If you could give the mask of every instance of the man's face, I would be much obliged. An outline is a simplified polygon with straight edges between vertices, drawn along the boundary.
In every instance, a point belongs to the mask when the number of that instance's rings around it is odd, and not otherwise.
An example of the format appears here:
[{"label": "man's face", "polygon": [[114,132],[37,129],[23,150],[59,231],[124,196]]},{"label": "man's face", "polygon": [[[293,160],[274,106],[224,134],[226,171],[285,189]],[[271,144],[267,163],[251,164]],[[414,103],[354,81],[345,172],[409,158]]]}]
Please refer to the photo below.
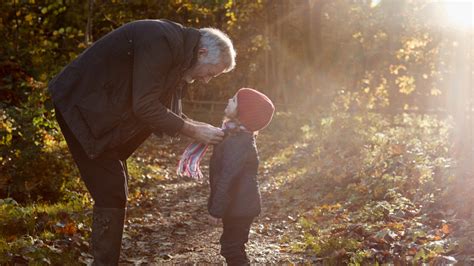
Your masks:
[{"label": "man's face", "polygon": [[185,72],[184,78],[187,83],[193,83],[196,79],[202,82],[207,83],[213,78],[218,76],[223,73],[226,67],[222,64],[218,64],[214,65],[214,64],[203,63],[207,55],[207,51],[200,52],[196,65],[186,73]]},{"label": "man's face", "polygon": [[199,62],[186,74],[185,75],[184,79],[185,77],[186,82],[191,83],[192,83],[196,80],[200,81],[204,83],[208,83],[211,79],[218,76],[224,72],[225,68],[225,67],[220,65],[204,64]]}]

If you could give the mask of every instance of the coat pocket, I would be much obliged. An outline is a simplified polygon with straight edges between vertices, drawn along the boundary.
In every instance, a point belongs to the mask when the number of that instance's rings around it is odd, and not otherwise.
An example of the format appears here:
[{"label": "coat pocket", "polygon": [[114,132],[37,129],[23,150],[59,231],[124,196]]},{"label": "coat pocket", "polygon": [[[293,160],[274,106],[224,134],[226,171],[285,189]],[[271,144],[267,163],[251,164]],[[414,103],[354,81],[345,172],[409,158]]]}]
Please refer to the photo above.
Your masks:
[{"label": "coat pocket", "polygon": [[119,125],[121,121],[121,114],[113,109],[105,92],[106,91],[96,91],[83,98],[77,105],[79,110],[84,119],[89,127],[92,134],[96,139],[100,139],[102,137],[110,131]]}]

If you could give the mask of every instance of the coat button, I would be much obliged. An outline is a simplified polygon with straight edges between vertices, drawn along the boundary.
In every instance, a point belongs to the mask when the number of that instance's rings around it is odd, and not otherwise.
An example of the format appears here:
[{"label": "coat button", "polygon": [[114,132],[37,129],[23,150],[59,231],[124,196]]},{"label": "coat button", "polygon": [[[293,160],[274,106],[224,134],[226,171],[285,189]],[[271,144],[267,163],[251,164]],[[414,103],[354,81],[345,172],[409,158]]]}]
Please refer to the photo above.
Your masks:
[{"label": "coat button", "polygon": [[132,43],[132,40],[129,40],[129,43]]},{"label": "coat button", "polygon": [[126,53],[129,55],[132,53],[128,52]]}]

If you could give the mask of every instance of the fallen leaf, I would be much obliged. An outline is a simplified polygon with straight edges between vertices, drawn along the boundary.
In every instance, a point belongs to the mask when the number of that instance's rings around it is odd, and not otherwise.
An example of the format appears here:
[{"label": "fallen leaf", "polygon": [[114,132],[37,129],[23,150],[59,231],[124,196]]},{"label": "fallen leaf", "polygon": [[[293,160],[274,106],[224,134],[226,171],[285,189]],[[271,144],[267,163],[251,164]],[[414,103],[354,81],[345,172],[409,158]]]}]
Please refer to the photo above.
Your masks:
[{"label": "fallen leaf", "polygon": [[449,234],[453,231],[452,230],[448,224],[443,224],[441,228],[441,231],[445,234]]}]

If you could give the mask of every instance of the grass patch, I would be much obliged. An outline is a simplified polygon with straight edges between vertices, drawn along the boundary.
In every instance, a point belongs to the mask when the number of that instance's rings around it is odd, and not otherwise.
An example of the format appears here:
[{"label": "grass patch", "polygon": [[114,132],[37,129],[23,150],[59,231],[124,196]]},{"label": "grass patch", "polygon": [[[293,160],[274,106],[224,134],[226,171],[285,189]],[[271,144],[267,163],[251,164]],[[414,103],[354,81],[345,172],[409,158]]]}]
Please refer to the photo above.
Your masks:
[{"label": "grass patch", "polygon": [[88,252],[88,242],[86,241],[90,234],[91,216],[86,214],[85,210],[91,207],[89,202],[86,198],[51,204],[34,204],[22,206],[12,199],[7,198],[0,200],[0,264],[17,263],[22,263],[34,265],[56,264],[59,265],[81,265],[77,258],[81,257],[81,252]]}]

